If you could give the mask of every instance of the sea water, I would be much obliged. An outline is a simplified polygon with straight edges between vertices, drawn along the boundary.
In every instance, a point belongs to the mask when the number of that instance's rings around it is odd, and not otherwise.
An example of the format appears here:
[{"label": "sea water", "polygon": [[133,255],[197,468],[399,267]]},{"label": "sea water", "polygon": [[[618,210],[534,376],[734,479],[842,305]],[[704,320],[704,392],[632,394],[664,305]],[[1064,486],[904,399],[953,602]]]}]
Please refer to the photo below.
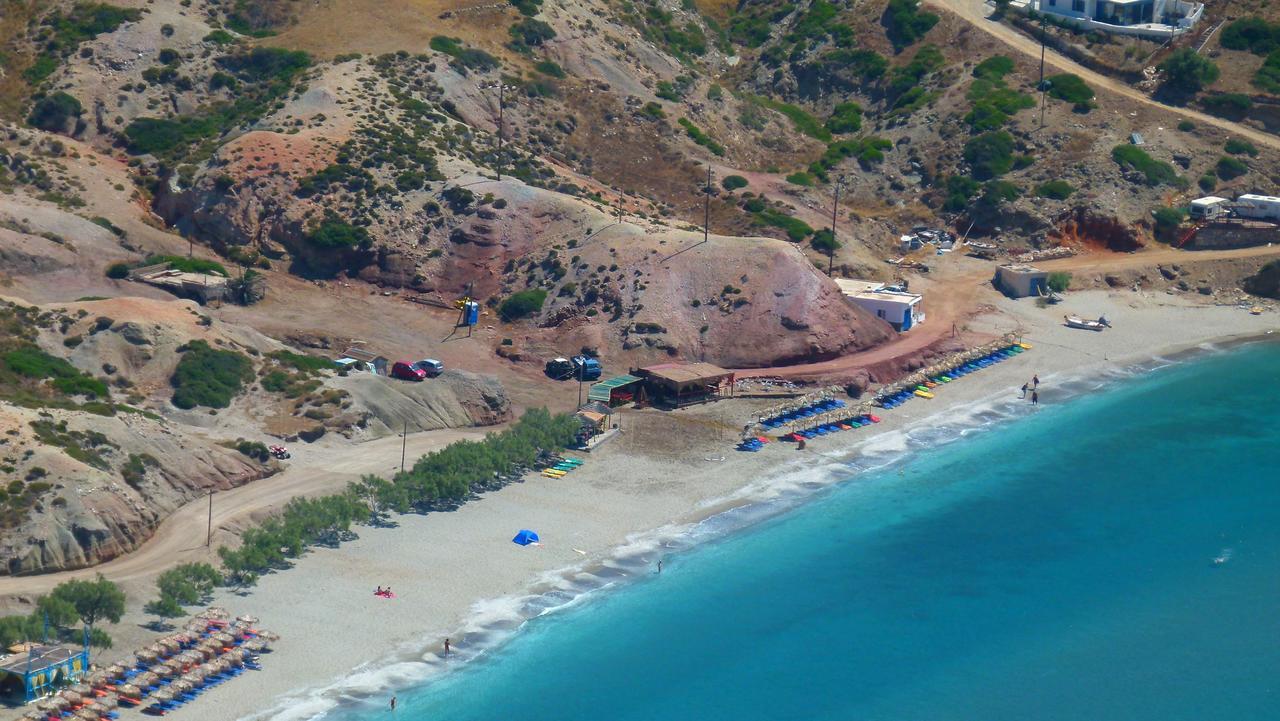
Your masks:
[{"label": "sea water", "polygon": [[[802,507],[727,537],[666,558],[663,571],[592,597],[572,610],[531,620],[510,641],[463,668],[415,688],[398,690],[397,719],[419,721],[732,719],[736,721],[792,719],[974,721],[1174,721],[1275,721],[1280,714],[1280,345],[1254,346],[1153,371],[1074,400],[1042,405],[1028,417],[938,448],[921,450],[889,469],[858,475]],[[330,712],[331,719],[387,718],[386,696]]]}]

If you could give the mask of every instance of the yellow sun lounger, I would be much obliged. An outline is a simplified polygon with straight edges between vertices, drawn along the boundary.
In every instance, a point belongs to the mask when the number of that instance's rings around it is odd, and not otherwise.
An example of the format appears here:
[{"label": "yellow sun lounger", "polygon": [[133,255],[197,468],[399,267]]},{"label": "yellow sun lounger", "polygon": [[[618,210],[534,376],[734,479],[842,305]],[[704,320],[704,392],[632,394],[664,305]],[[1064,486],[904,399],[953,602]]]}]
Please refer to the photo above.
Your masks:
[{"label": "yellow sun lounger", "polygon": [[545,477],[554,478],[559,478],[564,476],[567,472],[549,469],[545,469],[541,474]]}]

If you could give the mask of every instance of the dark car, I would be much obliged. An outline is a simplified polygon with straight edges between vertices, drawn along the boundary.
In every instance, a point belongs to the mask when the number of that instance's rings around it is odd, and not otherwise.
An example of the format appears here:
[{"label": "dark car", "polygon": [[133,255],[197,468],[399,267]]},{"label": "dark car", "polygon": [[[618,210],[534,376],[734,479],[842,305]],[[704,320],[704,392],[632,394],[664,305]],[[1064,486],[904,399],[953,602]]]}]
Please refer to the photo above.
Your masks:
[{"label": "dark car", "polygon": [[393,364],[390,375],[395,378],[413,381],[421,381],[425,380],[427,376],[426,372],[405,361],[400,361]]}]

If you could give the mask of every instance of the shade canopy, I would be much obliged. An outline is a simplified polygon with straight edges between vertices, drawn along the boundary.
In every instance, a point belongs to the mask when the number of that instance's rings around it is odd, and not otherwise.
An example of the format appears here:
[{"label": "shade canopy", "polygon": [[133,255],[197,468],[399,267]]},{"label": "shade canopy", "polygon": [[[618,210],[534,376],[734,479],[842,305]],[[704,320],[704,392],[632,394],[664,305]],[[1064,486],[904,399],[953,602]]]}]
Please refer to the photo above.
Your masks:
[{"label": "shade canopy", "polygon": [[537,543],[539,542],[539,537],[536,532],[526,529],[521,529],[513,539],[513,542],[519,545],[524,546]]}]

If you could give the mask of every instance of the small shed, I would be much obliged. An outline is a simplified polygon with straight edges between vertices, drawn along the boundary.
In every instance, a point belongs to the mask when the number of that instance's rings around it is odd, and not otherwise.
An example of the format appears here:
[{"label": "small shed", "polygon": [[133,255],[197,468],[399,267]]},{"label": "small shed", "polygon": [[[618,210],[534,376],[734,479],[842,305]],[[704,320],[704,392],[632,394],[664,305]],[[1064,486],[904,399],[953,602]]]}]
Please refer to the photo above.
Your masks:
[{"label": "small shed", "polygon": [[1006,295],[1013,298],[1047,295],[1049,291],[1047,283],[1048,272],[1044,271],[1029,265],[1002,265],[997,268],[992,284],[1000,291]]},{"label": "small shed", "polygon": [[80,678],[88,671],[90,659],[88,645],[81,646],[27,644],[25,650],[0,657],[0,678],[7,676],[21,680],[27,702],[43,696]]},{"label": "small shed", "polygon": [[732,395],[734,372],[703,362],[691,363],[668,363],[651,366],[632,371],[632,375],[642,378],[644,390],[654,403],[678,407],[712,400],[725,394]]},{"label": "small shed", "polygon": [[878,290],[880,291],[857,293],[849,296],[852,302],[887,322],[898,332],[905,332],[922,322],[925,317],[922,304],[923,295],[897,291]]},{"label": "small shed", "polygon": [[588,394],[588,400],[597,401],[610,406],[629,402],[634,400],[638,385],[643,380],[639,377],[628,374],[623,374],[591,385]]}]

